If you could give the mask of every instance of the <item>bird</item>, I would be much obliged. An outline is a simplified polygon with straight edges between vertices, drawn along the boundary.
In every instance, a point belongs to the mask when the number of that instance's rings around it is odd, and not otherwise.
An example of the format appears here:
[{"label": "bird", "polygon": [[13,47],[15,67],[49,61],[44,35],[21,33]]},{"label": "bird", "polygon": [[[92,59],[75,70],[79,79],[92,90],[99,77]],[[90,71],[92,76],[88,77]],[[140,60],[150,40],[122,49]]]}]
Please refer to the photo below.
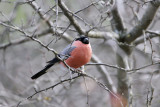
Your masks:
[{"label": "bird", "polygon": [[[46,63],[49,63],[40,71],[32,76],[31,79],[36,79],[45,74],[46,72],[47,74],[47,70],[55,64],[58,63],[64,63],[60,60],[61,59],[65,61],[65,62],[68,66],[76,69],[86,64],[90,61],[92,54],[92,50],[89,40],[90,39],[86,36],[81,35],[79,38],[77,38],[73,41],[67,46],[57,55],[59,56],[54,58]],[[59,57],[61,58],[59,59],[58,57]]]}]

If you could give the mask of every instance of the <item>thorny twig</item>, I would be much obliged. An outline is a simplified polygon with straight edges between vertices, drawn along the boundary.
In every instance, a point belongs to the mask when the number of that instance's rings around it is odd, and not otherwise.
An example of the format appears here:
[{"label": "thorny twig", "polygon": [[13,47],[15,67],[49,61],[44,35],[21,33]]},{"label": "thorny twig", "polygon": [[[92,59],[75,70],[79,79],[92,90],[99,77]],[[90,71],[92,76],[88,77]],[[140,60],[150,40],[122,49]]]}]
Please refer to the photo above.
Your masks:
[{"label": "thorny twig", "polygon": [[43,92],[44,91],[48,91],[46,90],[52,89],[57,86],[65,82],[76,79],[77,78],[81,76],[79,75],[77,76],[76,76],[71,79],[71,78],[63,80],[57,83],[56,84],[44,89],[37,91],[36,89],[35,93],[28,97],[27,98],[27,99],[31,99],[31,98],[39,93]]},{"label": "thorny twig", "polygon": [[[28,100],[32,98],[33,98],[33,96],[37,95],[39,93],[46,91],[50,89],[52,89],[61,84],[65,82],[73,80],[78,78],[82,76],[88,77],[89,78],[96,82],[99,86],[107,91],[111,94],[118,100],[120,101],[122,107],[124,107],[121,101],[117,95],[112,92],[112,91],[108,89],[106,85],[102,83],[95,78],[90,75],[87,74],[82,72],[83,71],[78,70],[77,72],[77,69],[74,69],[70,68],[70,70],[77,73],[78,75],[79,76],[75,76],[75,77],[63,80],[47,88],[40,90],[39,91],[35,90],[35,93],[28,97],[27,98]],[[21,101],[20,101],[17,106],[18,107],[19,107],[19,105],[23,102]]]}]

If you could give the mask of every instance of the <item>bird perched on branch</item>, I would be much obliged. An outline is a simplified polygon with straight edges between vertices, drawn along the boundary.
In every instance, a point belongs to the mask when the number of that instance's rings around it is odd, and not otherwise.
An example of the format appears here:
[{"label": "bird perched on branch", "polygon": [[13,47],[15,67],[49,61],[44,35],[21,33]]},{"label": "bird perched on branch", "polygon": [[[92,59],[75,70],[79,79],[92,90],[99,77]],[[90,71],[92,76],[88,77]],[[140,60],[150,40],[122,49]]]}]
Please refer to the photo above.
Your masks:
[{"label": "bird perched on branch", "polygon": [[[92,52],[91,46],[89,42],[89,38],[85,36],[80,36],[82,37],[77,38],[65,48],[64,49],[60,54],[58,54],[59,57],[66,62],[67,65],[73,68],[78,68],[84,65],[89,62],[91,58]],[[46,71],[56,63],[61,62],[62,62],[59,58],[56,57],[51,60],[46,63],[49,63],[45,66],[46,67],[31,77],[31,79],[36,79],[43,75],[44,74],[48,72]]]}]

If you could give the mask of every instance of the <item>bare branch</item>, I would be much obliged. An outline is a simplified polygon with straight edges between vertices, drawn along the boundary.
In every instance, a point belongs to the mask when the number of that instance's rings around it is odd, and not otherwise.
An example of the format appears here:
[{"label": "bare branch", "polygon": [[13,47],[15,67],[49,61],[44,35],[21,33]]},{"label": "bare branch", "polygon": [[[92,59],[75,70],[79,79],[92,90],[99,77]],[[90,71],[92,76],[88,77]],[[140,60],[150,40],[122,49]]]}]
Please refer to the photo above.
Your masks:
[{"label": "bare branch", "polygon": [[44,91],[48,91],[46,90],[52,89],[57,86],[65,82],[73,80],[81,76],[82,75],[77,75],[79,76],[76,76],[71,79],[71,78],[63,80],[59,82],[54,85],[47,88],[43,89],[39,91],[35,91],[35,93],[28,97],[27,98],[27,99],[31,99],[31,98],[39,93],[43,92]]},{"label": "bare branch", "polygon": [[118,11],[117,4],[117,0],[114,0],[113,5],[113,6],[110,12],[111,16],[111,22],[110,20],[112,28],[114,32],[118,33],[122,33],[124,30],[124,28],[122,20],[120,15]]},{"label": "bare branch", "polygon": [[[103,78],[104,78],[107,85],[109,89],[115,93],[117,92],[116,88],[113,84],[113,82],[108,72],[104,66],[99,66],[98,68],[99,70],[102,74]],[[101,61],[96,55],[92,54],[92,61],[96,63],[101,63]]]},{"label": "bare branch", "polygon": [[97,31],[89,31],[88,33],[88,37],[95,38],[101,38],[105,40],[111,39],[116,40],[120,37],[116,34],[118,33],[111,32],[107,32]]},{"label": "bare branch", "polygon": [[[86,102],[88,106],[90,106],[89,99],[89,91],[86,81],[85,77],[83,75],[84,83],[86,88],[87,96],[86,95],[87,99],[87,102]],[[83,65],[83,67],[84,67],[84,66]]]},{"label": "bare branch", "polygon": [[[106,69],[104,67],[100,67],[100,71],[104,72],[106,77],[105,77],[106,78],[106,81],[109,81],[109,82],[107,82],[108,85],[110,90],[111,89],[113,92],[117,92],[115,91],[117,89],[113,86],[113,82],[110,77],[109,74],[107,75],[105,72],[106,72]],[[50,21],[46,19],[45,19],[45,17],[44,18],[41,12],[42,10],[41,9],[38,9],[38,7],[35,2],[34,3],[32,2],[32,4],[29,5],[32,5],[34,7],[34,9],[37,9],[38,14],[41,16],[42,19],[47,21],[46,22],[48,22],[48,26],[53,27],[51,26],[52,24],[50,24]],[[67,41],[70,41],[72,39],[68,35],[63,35],[63,38],[66,39]],[[99,60],[96,60],[96,58],[94,57],[94,55],[92,56],[92,59],[94,59],[95,62],[99,61]],[[13,27],[13,29],[20,31],[20,32],[25,33],[19,29],[16,29]],[[49,48],[44,45],[42,46],[46,48]],[[12,28],[12,26],[10,26]],[[9,27],[9,26],[6,26]],[[53,29],[52,30],[53,31]],[[40,10],[41,10],[41,11]],[[46,17],[47,17],[47,16]],[[30,37],[30,36],[29,36]],[[42,45],[42,44],[41,44]],[[67,65],[66,65],[67,66]],[[107,75],[107,76],[106,75]],[[113,87],[114,87],[114,88]]]},{"label": "bare branch", "polygon": [[[151,105],[153,98],[154,89],[152,85],[152,82],[153,72],[149,81],[149,86],[147,96],[147,102],[146,103],[147,107],[151,107]],[[149,94],[150,94],[150,95],[149,96]]]},{"label": "bare branch", "polygon": [[[66,16],[70,21],[71,23],[79,33],[80,34],[84,34],[84,32],[81,28],[77,23],[75,19],[73,17],[74,13],[70,12],[67,8],[64,3],[60,2],[62,1],[60,0],[58,4],[58,6],[59,4],[62,10]],[[118,35],[113,32],[112,33],[106,32],[90,31],[88,34],[88,36],[98,38],[96,37],[101,38],[106,38],[106,39],[110,38],[117,39],[118,37]],[[40,7],[37,6],[36,2],[31,2],[30,4],[35,10],[36,11],[37,11],[40,17],[47,23],[50,28],[53,28],[53,24],[52,21],[49,20],[47,14],[43,15],[42,11],[43,12],[42,8],[41,10]],[[62,35],[59,31],[54,31],[56,30],[52,29],[52,33],[54,33],[59,36],[62,36]],[[64,35],[63,33],[63,38],[67,40],[68,41],[69,36],[65,34]]]},{"label": "bare branch", "polygon": [[[37,11],[37,12],[41,18],[41,19],[45,20],[47,24],[51,27],[53,27],[54,26],[52,21],[48,20],[49,18],[49,16],[45,15],[43,15],[43,10],[37,5],[35,1],[31,1],[33,2],[28,2],[29,5],[30,3],[30,7],[31,5],[33,9]],[[26,0],[29,1],[31,0]]]},{"label": "bare branch", "polygon": [[66,17],[68,18],[70,22],[75,28],[78,32],[80,34],[84,34],[84,32],[81,28],[77,23],[76,21],[71,14],[69,14],[68,10],[64,3],[60,0],[58,0],[58,4],[61,9]]},{"label": "bare branch", "polygon": [[82,9],[75,12],[75,14],[76,14],[88,8],[93,5],[98,3],[100,1],[95,2],[90,2],[92,3]]},{"label": "bare branch", "polygon": [[[31,40],[30,38],[23,38],[19,39],[16,40],[12,41],[11,41],[8,43],[7,43],[0,45],[0,49],[8,48],[8,47],[17,45],[27,42]],[[39,37],[40,37],[44,36],[49,33],[51,33],[51,30],[49,29],[45,31],[40,33],[41,34],[34,34]],[[1,24],[1,23],[0,22],[0,24]]]},{"label": "bare branch", "polygon": [[[111,65],[102,63],[90,63],[85,65],[100,65],[98,66],[102,65],[113,68],[117,69],[130,73],[132,73],[145,68],[155,65],[159,65],[160,63],[160,62],[154,62],[156,63],[149,64],[138,68],[132,69],[127,69],[119,67],[115,65]],[[129,72],[132,71],[134,72]]]},{"label": "bare branch", "polygon": [[[64,82],[68,81],[72,79],[74,79],[80,76],[80,75],[83,75],[90,78],[95,81],[98,85],[106,90],[110,93],[116,98],[119,100],[117,96],[111,91],[114,91],[113,87],[111,83],[112,82],[110,78],[110,81],[108,82],[110,87],[108,88],[107,86],[100,82],[95,78],[87,74],[82,73],[82,72],[83,71],[79,72],[71,68],[63,61],[64,64],[66,65],[68,69],[77,73],[80,74],[79,76],[73,78],[67,79],[58,83],[53,86],[47,88],[39,91],[35,91],[35,93],[26,99],[29,99],[33,97],[35,95],[43,91],[45,91],[49,89],[53,88],[58,85]],[[50,51],[52,51],[56,56],[57,54],[58,53],[54,50],[43,44],[42,42],[35,38],[31,35],[27,34],[26,32],[22,30],[18,27],[10,25],[8,25],[2,22],[0,22],[0,24],[6,27],[8,27],[15,30],[20,32],[26,36],[27,37],[33,40],[34,41],[38,42],[40,45],[44,47]],[[18,103],[18,107],[20,104],[21,102],[22,104],[22,101]],[[101,69],[105,70],[105,68],[101,67]],[[105,75],[108,76],[107,79],[109,78],[109,75]],[[110,90],[111,89],[113,90]]]},{"label": "bare branch", "polygon": [[[28,97],[27,98],[27,99],[31,99],[31,98],[39,93],[46,91],[50,89],[52,89],[57,86],[65,82],[69,81],[73,79],[75,79],[81,76],[83,76],[87,77],[91,79],[99,85],[97,86],[99,86],[107,91],[112,95],[119,101],[120,101],[122,107],[123,107],[122,101],[121,101],[117,95],[113,92],[104,84],[99,81],[95,78],[90,75],[87,74],[82,72],[83,71],[78,70],[77,72],[77,69],[72,69],[71,67],[71,71],[73,71],[77,73],[79,75],[72,78],[66,79],[59,82],[54,85],[47,88],[43,89],[39,91],[36,90],[35,93]],[[22,101],[18,103],[19,106],[21,102],[22,104]]]},{"label": "bare branch", "polygon": [[[155,31],[147,30],[144,32],[149,34],[146,38],[147,41],[149,38],[151,39],[155,37],[160,37],[160,32],[159,31]],[[142,37],[138,38],[135,42],[134,40],[133,44],[138,45],[144,42],[144,38]]]},{"label": "bare branch", "polygon": [[[33,40],[34,41],[38,42],[40,45],[51,51],[56,55],[57,55],[57,52],[54,50],[48,47],[42,43],[42,42],[35,38],[31,35],[28,34],[19,28],[15,26],[8,25],[2,22],[0,22],[0,24],[6,27],[8,27],[18,31],[25,35],[27,37]],[[108,88],[112,90],[110,91],[117,92],[115,91],[116,89],[117,88],[113,87],[113,83],[108,73],[104,67],[102,66],[100,66],[100,70],[101,68],[100,72],[101,70],[104,74],[105,72],[106,79],[107,81],[107,85],[110,87]],[[100,62],[98,58],[94,55],[92,55],[92,60],[95,62]],[[69,69],[73,71],[64,61],[63,62],[67,67]],[[91,78],[91,76],[88,75],[86,76]],[[93,76],[92,79],[94,79]]]},{"label": "bare branch", "polygon": [[[44,20],[52,31],[52,33],[57,35],[60,36],[61,36],[61,33],[56,31],[54,28],[54,25],[52,21],[50,19],[49,21],[49,16],[46,15],[48,14],[43,13],[43,10],[37,5],[35,1],[31,1],[33,2],[28,2],[28,3],[38,14],[42,20]],[[26,0],[29,1],[31,0]]]},{"label": "bare branch", "polygon": [[153,54],[154,52],[152,42],[149,36],[148,38],[151,48],[151,59],[153,65]]},{"label": "bare branch", "polygon": [[159,36],[160,36],[160,31],[156,31],[146,30],[146,33],[153,34]]},{"label": "bare branch", "polygon": [[0,25],[2,25],[6,27],[8,27],[15,30],[20,32],[26,36],[27,37],[34,41],[35,41],[40,44],[40,45],[44,47],[48,50],[51,51],[56,55],[57,55],[57,52],[53,49],[50,48],[45,45],[39,40],[35,38],[34,37],[34,36],[27,33],[18,27],[16,26],[8,25],[2,22],[0,22]]},{"label": "bare branch", "polygon": [[160,3],[160,2],[158,2],[158,0],[157,1],[157,2],[151,1],[149,4],[148,2],[148,6],[143,16],[140,20],[138,24],[138,25],[135,26],[125,37],[125,42],[130,43],[134,41],[136,39],[142,35],[144,29],[145,31],[151,23],[159,7]]}]

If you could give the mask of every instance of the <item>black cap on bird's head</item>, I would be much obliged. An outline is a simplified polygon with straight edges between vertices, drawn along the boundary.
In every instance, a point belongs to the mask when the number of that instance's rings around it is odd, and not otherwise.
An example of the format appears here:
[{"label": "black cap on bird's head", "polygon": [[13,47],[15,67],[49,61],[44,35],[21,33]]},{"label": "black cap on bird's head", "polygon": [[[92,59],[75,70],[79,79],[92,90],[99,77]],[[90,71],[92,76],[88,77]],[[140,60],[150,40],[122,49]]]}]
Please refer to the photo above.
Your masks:
[{"label": "black cap on bird's head", "polygon": [[89,44],[89,38],[86,36],[82,36],[78,38],[74,41],[80,40],[78,41],[80,41],[85,44]]}]

